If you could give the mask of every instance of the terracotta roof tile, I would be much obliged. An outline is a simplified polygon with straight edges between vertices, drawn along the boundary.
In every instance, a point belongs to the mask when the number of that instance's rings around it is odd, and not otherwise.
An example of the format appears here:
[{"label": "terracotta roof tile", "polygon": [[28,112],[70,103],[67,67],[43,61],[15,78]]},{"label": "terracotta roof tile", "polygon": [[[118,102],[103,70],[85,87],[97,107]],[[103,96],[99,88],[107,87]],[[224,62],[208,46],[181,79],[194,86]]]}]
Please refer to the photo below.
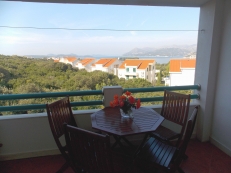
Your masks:
[{"label": "terracotta roof tile", "polygon": [[104,68],[105,67],[108,67],[118,59],[115,58],[110,58],[106,59],[101,59],[94,64],[102,64]]},{"label": "terracotta roof tile", "polygon": [[152,59],[153,60],[149,59],[151,60],[145,60],[137,59],[139,60],[134,60],[128,59],[130,60],[126,60],[120,65],[119,69],[124,69],[125,67],[125,63],[127,67],[128,66],[136,66],[138,70],[139,69],[145,69],[149,67],[147,66],[151,63],[153,63],[156,61]]},{"label": "terracotta roof tile", "polygon": [[85,66],[86,65],[95,60],[95,58],[86,58],[82,60],[81,59],[80,63]]},{"label": "terracotta roof tile", "polygon": [[54,62],[59,62],[59,59],[55,59]]},{"label": "terracotta roof tile", "polygon": [[181,69],[184,68],[195,68],[196,64],[196,59],[174,59],[170,60],[170,67],[169,72],[181,72]]},{"label": "terracotta roof tile", "polygon": [[70,62],[73,62],[78,59],[75,57],[64,57]]}]

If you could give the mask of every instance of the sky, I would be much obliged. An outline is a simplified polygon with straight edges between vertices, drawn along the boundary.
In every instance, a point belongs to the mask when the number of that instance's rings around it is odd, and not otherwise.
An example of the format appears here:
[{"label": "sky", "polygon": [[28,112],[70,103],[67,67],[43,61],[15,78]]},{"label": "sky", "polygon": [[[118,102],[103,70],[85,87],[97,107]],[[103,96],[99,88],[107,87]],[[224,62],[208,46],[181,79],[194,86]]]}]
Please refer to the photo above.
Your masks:
[{"label": "sky", "polygon": [[[84,5],[76,4],[31,3],[25,2],[12,2],[0,1],[0,54],[7,55],[36,55],[59,54],[96,55],[111,55],[120,56],[135,48],[144,48],[148,47],[153,48],[170,47],[174,45],[188,45],[197,44],[199,17],[200,8],[170,7],[136,6],[106,5],[94,5],[88,4]],[[25,27],[48,28],[67,28],[74,30],[52,29],[11,28],[8,27]]]}]

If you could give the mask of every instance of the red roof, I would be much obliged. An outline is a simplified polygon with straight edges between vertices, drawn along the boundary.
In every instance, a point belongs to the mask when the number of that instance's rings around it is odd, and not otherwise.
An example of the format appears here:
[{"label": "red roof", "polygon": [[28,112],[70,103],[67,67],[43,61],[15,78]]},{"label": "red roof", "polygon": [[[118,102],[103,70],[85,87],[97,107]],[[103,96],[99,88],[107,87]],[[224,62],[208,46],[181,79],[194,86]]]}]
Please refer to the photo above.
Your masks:
[{"label": "red roof", "polygon": [[181,72],[181,69],[184,68],[195,68],[196,64],[196,59],[174,59],[170,60],[170,67],[169,72]]},{"label": "red roof", "polygon": [[70,62],[73,62],[78,59],[75,57],[64,57]]},{"label": "red roof", "polygon": [[82,60],[81,59],[80,63],[85,66],[91,62],[95,60],[95,58],[86,58]]},{"label": "red roof", "polygon": [[109,58],[107,59],[102,59],[98,60],[95,64],[91,65],[94,66],[97,64],[102,64],[104,68],[105,67],[108,67],[118,59],[114,58]]},{"label": "red roof", "polygon": [[140,59],[136,60],[138,59],[134,60],[129,59],[125,60],[120,66],[119,69],[124,69],[126,65],[127,66],[136,66],[138,70],[139,69],[144,69],[148,68],[148,66],[151,62],[151,64],[155,62],[155,60],[151,59],[153,60],[142,60]]}]

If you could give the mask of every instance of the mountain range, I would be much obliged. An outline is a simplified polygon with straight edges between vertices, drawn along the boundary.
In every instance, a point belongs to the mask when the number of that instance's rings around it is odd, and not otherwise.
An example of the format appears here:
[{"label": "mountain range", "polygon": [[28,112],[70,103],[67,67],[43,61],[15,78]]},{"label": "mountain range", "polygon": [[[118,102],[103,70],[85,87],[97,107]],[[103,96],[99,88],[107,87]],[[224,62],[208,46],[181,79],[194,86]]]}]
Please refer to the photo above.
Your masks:
[{"label": "mountain range", "polygon": [[[161,56],[179,56],[184,57],[192,55],[196,55],[196,48],[197,48],[196,44],[194,45],[175,46],[174,46],[158,48],[147,47],[143,48],[135,48],[124,54],[122,56]],[[56,54],[38,55],[25,55],[26,57],[35,58],[40,58],[57,57],[80,57],[109,57],[111,56],[101,55],[79,55],[72,53],[70,54]]]},{"label": "mountain range", "polygon": [[135,48],[128,52],[122,55],[125,56],[188,56],[196,54],[196,50],[197,46],[195,45],[186,45],[184,46],[175,46],[159,48],[152,48],[148,47],[142,48]]}]

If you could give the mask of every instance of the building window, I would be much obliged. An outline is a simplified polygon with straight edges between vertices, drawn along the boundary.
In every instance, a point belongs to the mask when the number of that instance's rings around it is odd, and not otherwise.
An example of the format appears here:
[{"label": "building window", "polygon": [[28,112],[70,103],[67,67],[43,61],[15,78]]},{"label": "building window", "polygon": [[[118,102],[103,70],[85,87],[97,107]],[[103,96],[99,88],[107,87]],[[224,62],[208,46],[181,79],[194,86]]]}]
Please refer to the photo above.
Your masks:
[{"label": "building window", "polygon": [[130,76],[126,75],[126,79],[129,79],[129,77]]},{"label": "building window", "polygon": [[148,72],[148,67],[147,70]]},{"label": "building window", "polygon": [[149,65],[149,71],[151,71],[151,65]]},{"label": "building window", "polygon": [[136,78],[136,76],[133,76],[133,78]]},{"label": "building window", "polygon": [[126,72],[129,72],[129,68],[126,68]]},{"label": "building window", "polygon": [[136,68],[133,68],[133,72],[136,72]]},{"label": "building window", "polygon": [[146,78],[147,80],[148,78],[148,74]]}]

